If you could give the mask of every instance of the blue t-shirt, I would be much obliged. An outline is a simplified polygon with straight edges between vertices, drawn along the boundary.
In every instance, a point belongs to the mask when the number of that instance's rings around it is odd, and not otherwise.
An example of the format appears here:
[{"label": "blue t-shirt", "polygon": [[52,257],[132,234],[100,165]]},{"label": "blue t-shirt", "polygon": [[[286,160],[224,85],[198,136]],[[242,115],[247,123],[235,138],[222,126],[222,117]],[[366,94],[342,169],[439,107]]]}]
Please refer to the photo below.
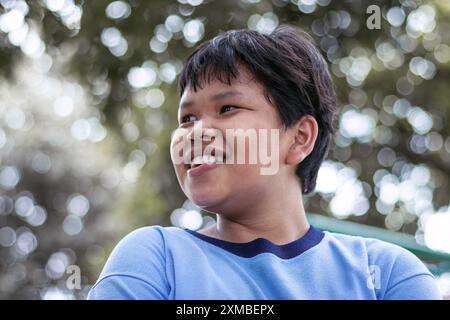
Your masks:
[{"label": "blue t-shirt", "polygon": [[191,230],[174,227],[150,226],[135,230],[122,239],[111,254],[98,280],[89,292],[88,299],[295,299],[441,299],[434,277],[417,257],[401,247],[378,240],[320,231],[311,226],[306,234],[293,242],[283,245],[277,245],[266,239],[261,238],[245,243],[235,243],[210,237]]}]

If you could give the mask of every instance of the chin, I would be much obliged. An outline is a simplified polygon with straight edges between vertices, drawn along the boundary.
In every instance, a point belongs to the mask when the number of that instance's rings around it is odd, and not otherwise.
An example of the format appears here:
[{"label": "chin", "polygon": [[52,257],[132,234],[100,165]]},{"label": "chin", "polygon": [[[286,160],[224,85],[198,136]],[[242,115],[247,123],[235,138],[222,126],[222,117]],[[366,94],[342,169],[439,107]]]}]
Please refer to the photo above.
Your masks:
[{"label": "chin", "polygon": [[212,208],[216,207],[221,203],[220,199],[217,198],[209,195],[191,195],[189,198],[195,205],[205,210],[208,210]]},{"label": "chin", "polygon": [[188,198],[197,206],[203,209],[208,211],[215,212],[221,205],[224,202],[225,198],[224,194],[221,192],[214,192],[210,189],[202,192],[199,190],[189,190],[188,194]]}]

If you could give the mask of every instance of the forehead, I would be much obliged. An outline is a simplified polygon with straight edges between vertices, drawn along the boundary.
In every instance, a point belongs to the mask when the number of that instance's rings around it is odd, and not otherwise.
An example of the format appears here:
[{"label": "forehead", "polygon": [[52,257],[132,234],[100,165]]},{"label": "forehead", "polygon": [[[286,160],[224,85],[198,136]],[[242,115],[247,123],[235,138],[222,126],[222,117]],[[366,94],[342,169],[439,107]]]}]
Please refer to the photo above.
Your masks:
[{"label": "forehead", "polygon": [[[255,77],[248,69],[241,66],[242,67],[238,67],[238,73],[237,77],[231,80],[231,84],[225,83],[217,79],[213,79],[210,81],[201,81],[201,86],[196,88],[195,92],[192,87],[193,86],[187,85],[180,100],[180,107],[191,104],[191,102],[197,98],[224,98],[228,96],[255,96],[263,94],[263,86],[257,81]],[[220,93],[225,93],[221,95]]]}]

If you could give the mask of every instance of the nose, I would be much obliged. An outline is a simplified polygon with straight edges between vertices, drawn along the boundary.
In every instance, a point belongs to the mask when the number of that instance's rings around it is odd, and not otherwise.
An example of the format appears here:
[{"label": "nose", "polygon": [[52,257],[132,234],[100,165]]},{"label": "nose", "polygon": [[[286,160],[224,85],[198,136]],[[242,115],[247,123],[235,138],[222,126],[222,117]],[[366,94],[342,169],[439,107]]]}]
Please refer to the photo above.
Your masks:
[{"label": "nose", "polygon": [[217,129],[214,128],[210,126],[211,124],[203,120],[199,120],[194,123],[193,127],[189,132],[187,135],[187,139],[193,143],[197,140],[204,141],[214,141],[215,133]]}]

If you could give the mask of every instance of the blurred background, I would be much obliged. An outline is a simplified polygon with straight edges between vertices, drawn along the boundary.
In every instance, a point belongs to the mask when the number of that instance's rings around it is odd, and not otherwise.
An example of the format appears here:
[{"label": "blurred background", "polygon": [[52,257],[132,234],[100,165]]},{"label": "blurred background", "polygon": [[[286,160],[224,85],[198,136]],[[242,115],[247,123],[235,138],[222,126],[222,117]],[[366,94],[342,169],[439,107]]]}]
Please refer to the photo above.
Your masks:
[{"label": "blurred background", "polygon": [[[168,152],[170,135],[177,125],[176,115],[178,103],[176,80],[185,59],[198,44],[224,30],[247,28],[269,33],[280,24],[288,23],[302,27],[313,36],[330,65],[339,97],[339,126],[327,159],[321,167],[315,192],[303,198],[312,223],[321,229],[377,237],[403,246],[417,254],[436,276],[443,295],[450,296],[450,108],[450,1],[403,0],[394,1],[266,0],[152,0],[94,1],[72,0],[0,0],[0,299],[84,299],[90,286],[95,282],[109,254],[120,238],[137,227],[156,224],[198,229],[214,221],[214,217],[203,213],[185,198],[177,183]],[[367,6],[375,3],[381,10],[381,28],[372,30],[367,27]],[[80,266],[81,287],[69,290],[67,268],[72,265]]]}]

